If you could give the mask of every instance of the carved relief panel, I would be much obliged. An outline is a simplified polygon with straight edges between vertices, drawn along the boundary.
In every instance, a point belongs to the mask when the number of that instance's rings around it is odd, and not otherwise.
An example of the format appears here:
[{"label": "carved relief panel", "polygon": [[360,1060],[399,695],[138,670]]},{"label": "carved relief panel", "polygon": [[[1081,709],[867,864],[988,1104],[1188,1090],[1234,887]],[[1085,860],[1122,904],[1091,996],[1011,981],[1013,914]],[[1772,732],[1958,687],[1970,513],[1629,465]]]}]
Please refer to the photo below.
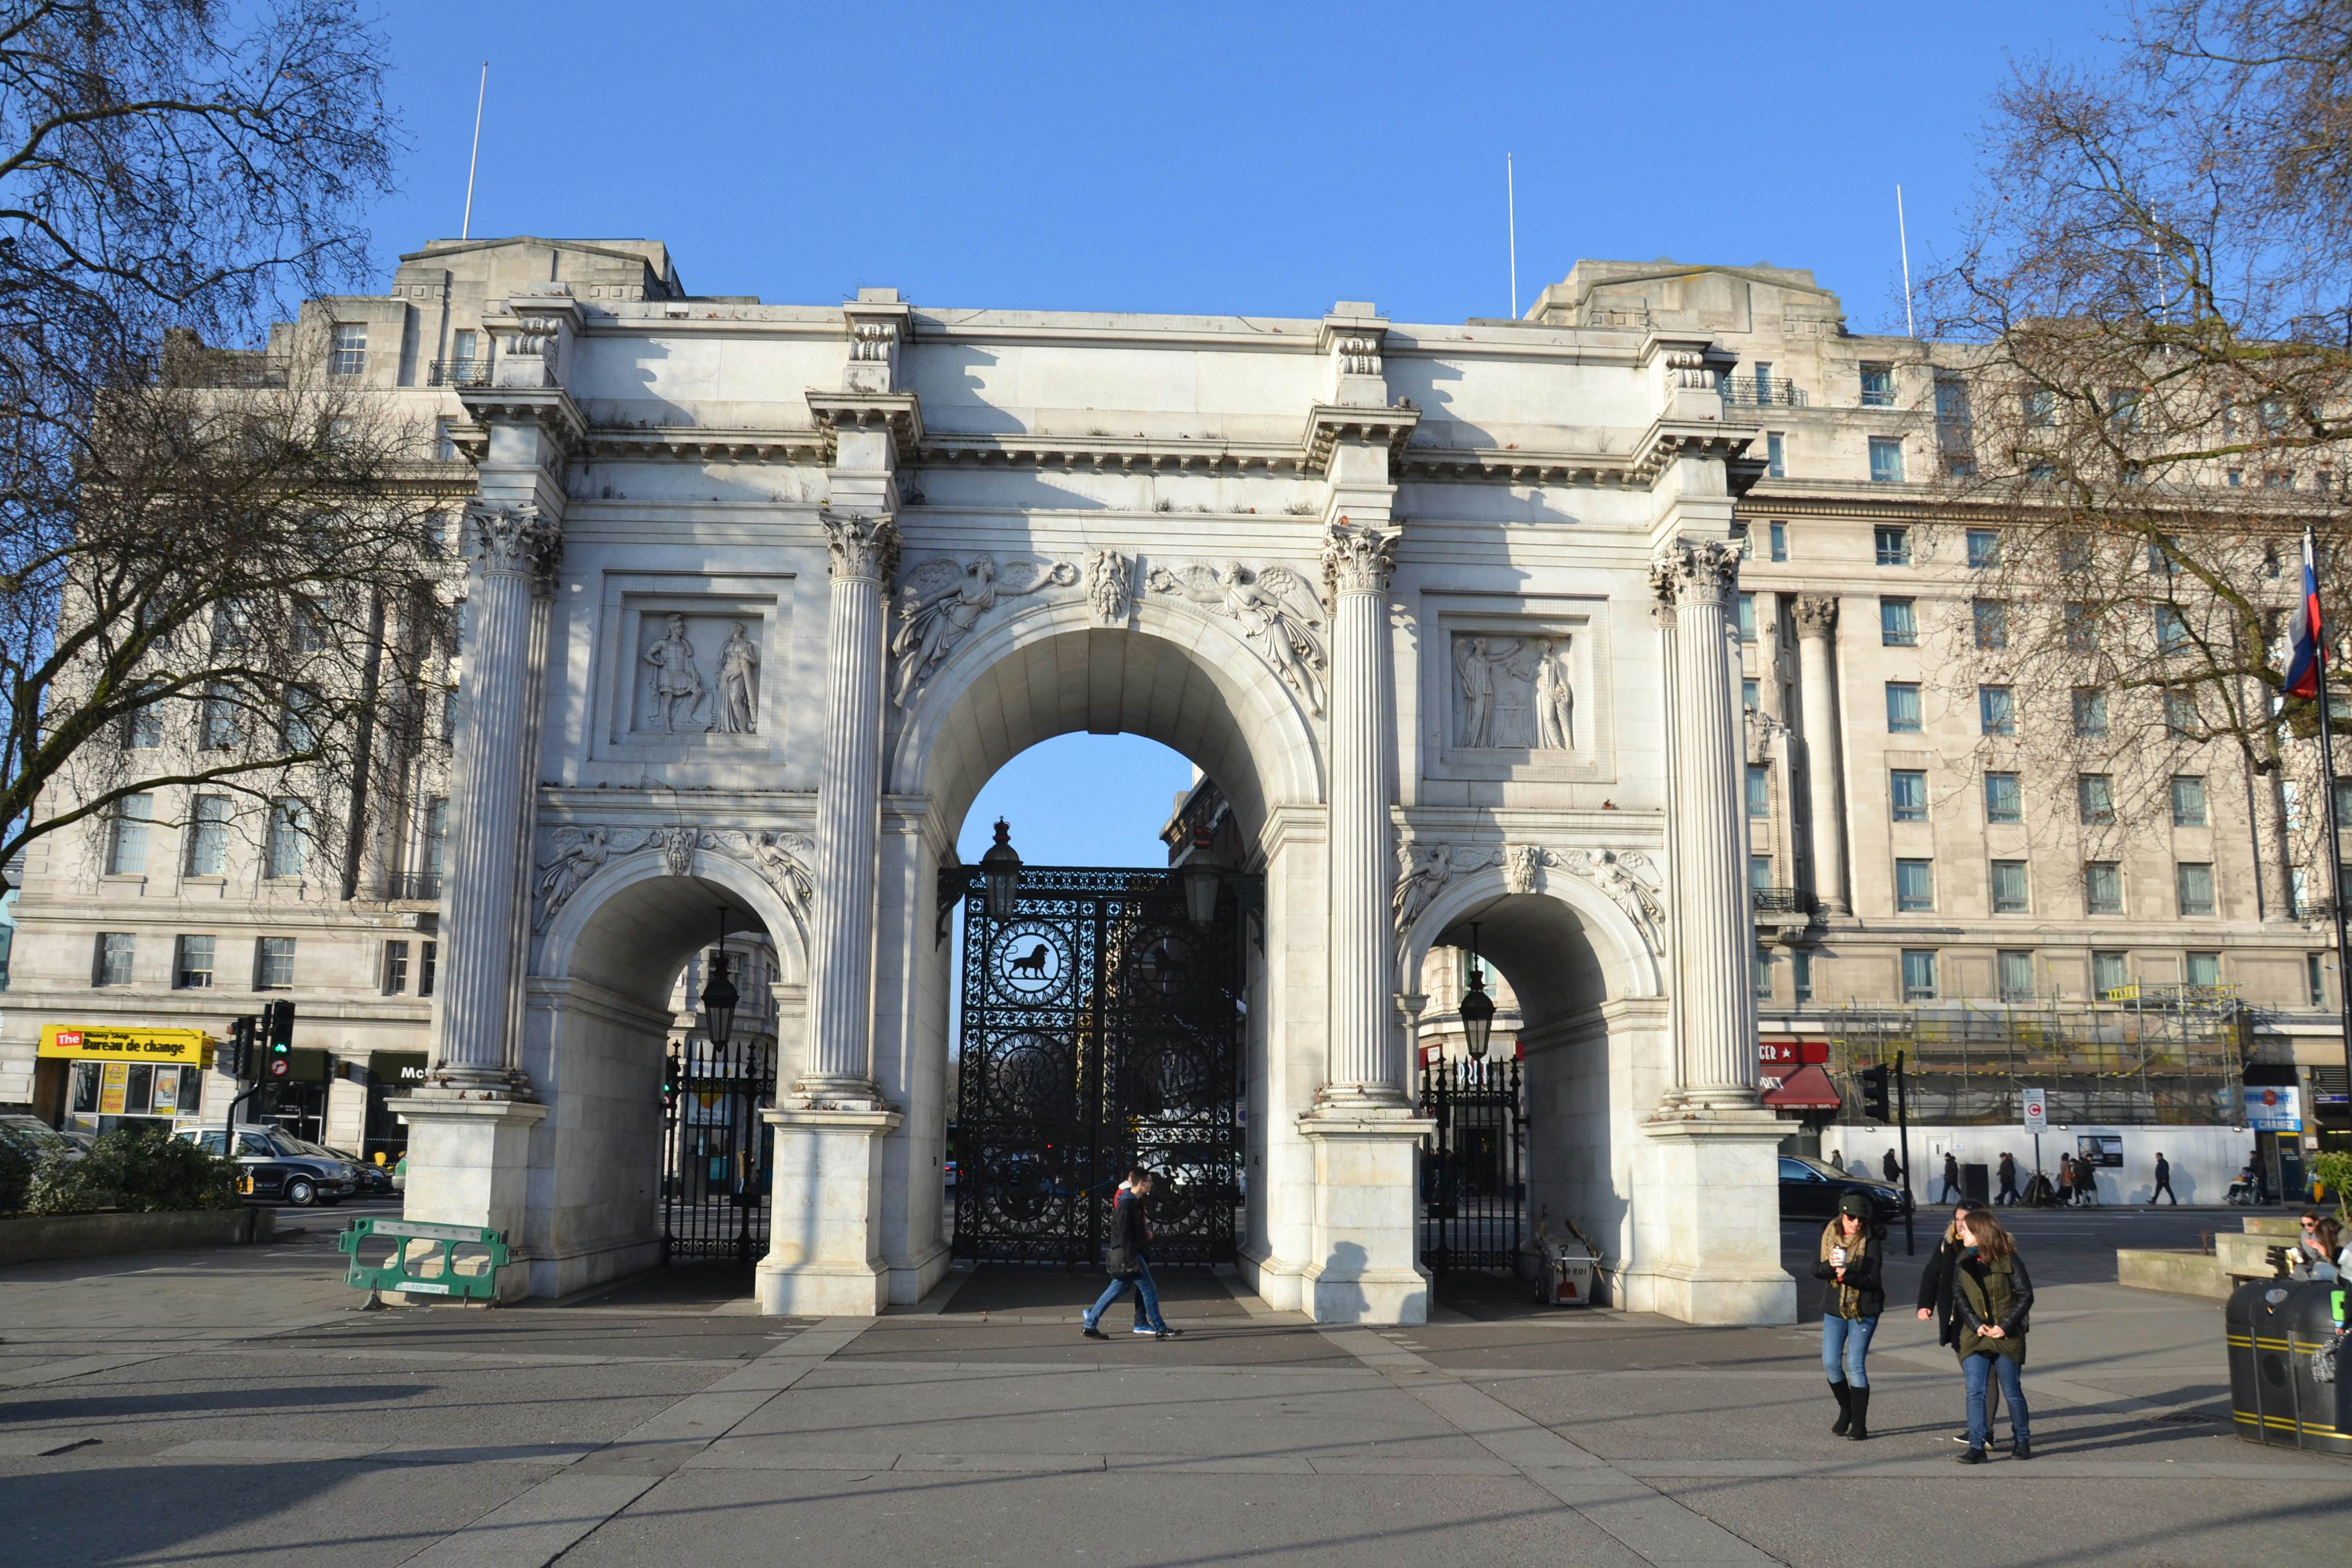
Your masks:
[{"label": "carved relief panel", "polygon": [[1605,779],[1614,773],[1606,602],[1558,600],[1471,604],[1433,594],[1426,597],[1421,636],[1426,771],[1432,777]]},{"label": "carved relief panel", "polygon": [[781,741],[782,674],[788,656],[785,600],[780,580],[607,574],[597,636],[599,672],[593,751],[599,756],[770,755]]}]

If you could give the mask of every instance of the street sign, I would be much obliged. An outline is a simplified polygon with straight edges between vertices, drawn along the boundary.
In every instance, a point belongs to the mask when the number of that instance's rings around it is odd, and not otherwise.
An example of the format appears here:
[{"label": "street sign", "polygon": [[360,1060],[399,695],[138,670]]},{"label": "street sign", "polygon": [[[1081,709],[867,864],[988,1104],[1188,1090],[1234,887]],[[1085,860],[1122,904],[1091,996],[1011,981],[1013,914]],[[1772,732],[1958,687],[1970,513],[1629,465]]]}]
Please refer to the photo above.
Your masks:
[{"label": "street sign", "polygon": [[2302,1131],[2299,1088],[2295,1086],[2247,1086],[2242,1089],[2244,1113],[2251,1131],[2294,1132]]},{"label": "street sign", "polygon": [[2040,1088],[2025,1088],[2021,1089],[2023,1110],[2023,1125],[2026,1132],[2038,1135],[2048,1130],[2046,1090]]}]

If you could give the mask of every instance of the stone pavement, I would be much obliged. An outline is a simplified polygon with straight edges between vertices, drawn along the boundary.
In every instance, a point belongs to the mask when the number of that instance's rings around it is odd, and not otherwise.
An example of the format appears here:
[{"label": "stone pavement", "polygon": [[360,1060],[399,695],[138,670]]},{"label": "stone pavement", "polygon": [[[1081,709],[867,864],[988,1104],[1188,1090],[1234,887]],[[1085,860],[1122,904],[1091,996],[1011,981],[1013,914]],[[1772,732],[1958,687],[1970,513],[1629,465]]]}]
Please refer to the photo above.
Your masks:
[{"label": "stone pavement", "polygon": [[[1705,1331],[1622,1313],[1534,1313],[1498,1281],[1449,1280],[1435,1322],[1414,1330],[1319,1329],[1238,1295],[1234,1279],[1180,1273],[1166,1282],[1176,1342],[1133,1339],[1119,1307],[1108,1344],[1080,1339],[1074,1316],[1098,1282],[1041,1270],[958,1273],[922,1307],[874,1319],[782,1322],[751,1315],[731,1279],[680,1269],[559,1306],[354,1312],[326,1226],[268,1247],[35,1265],[0,1271],[0,1560],[29,1563],[381,1564],[892,1563],[1795,1563],[1841,1567],[1930,1557],[1979,1564],[2305,1563],[2340,1553],[2352,1523],[2352,1464],[2248,1446],[2231,1436],[2216,1304],[2121,1289],[2098,1259],[2117,1245],[2191,1245],[2214,1215],[2027,1215],[2018,1224],[2042,1289],[2027,1381],[2040,1458],[1957,1468],[1958,1376],[1926,1326],[1890,1311],[1874,1354],[1874,1442],[1830,1439],[1815,1328]],[[1816,1225],[1783,1227],[1790,1260],[1810,1257]],[[1912,1266],[1896,1258],[1895,1298],[1907,1301]]]}]

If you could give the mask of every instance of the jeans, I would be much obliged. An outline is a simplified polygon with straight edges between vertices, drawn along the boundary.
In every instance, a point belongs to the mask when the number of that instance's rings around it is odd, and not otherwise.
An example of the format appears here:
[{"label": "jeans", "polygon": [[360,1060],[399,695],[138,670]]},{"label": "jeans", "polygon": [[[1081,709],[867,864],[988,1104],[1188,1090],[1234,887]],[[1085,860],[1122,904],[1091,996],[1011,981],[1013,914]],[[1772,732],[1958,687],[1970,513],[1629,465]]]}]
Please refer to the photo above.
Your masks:
[{"label": "jeans", "polygon": [[1136,1289],[1135,1326],[1139,1329],[1165,1330],[1167,1326],[1160,1313],[1156,1288],[1147,1262],[1139,1258],[1136,1261],[1139,1271],[1133,1279],[1114,1279],[1095,1304],[1085,1315],[1085,1325],[1089,1329],[1097,1328],[1102,1316],[1130,1286]]},{"label": "jeans", "polygon": [[1850,1319],[1832,1314],[1823,1318],[1822,1360],[1827,1379],[1832,1384],[1845,1382],[1855,1387],[1868,1387],[1865,1362],[1869,1345],[1880,1320],[1875,1316]]},{"label": "jeans", "polygon": [[2013,1175],[2003,1178],[1995,1200],[1996,1205],[2015,1205],[2020,1200]]},{"label": "jeans", "polygon": [[1961,1358],[1967,1391],[1966,1397],[1969,1447],[1983,1449],[1990,1435],[1986,1402],[1990,1384],[1997,1375],[2001,1397],[2008,1403],[2011,1436],[2018,1442],[2030,1442],[2029,1410],[2022,1392],[2020,1364],[2014,1358],[1982,1352]]}]

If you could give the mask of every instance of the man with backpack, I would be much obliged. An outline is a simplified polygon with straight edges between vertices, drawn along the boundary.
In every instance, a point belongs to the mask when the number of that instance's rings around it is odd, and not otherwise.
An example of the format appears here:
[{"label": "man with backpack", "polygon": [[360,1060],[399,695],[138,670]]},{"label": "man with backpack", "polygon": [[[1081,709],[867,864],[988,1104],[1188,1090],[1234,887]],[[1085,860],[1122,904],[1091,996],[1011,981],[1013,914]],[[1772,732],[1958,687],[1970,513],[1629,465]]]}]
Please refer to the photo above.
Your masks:
[{"label": "man with backpack", "polygon": [[1102,1316],[1131,1285],[1137,1291],[1136,1317],[1132,1333],[1163,1339],[1177,1337],[1182,1332],[1165,1324],[1148,1260],[1150,1237],[1146,1205],[1154,1181],[1150,1173],[1140,1166],[1132,1167],[1115,1197],[1112,1239],[1106,1250],[1105,1264],[1112,1281],[1084,1318],[1082,1332],[1091,1339],[1108,1339],[1097,1326]]}]

